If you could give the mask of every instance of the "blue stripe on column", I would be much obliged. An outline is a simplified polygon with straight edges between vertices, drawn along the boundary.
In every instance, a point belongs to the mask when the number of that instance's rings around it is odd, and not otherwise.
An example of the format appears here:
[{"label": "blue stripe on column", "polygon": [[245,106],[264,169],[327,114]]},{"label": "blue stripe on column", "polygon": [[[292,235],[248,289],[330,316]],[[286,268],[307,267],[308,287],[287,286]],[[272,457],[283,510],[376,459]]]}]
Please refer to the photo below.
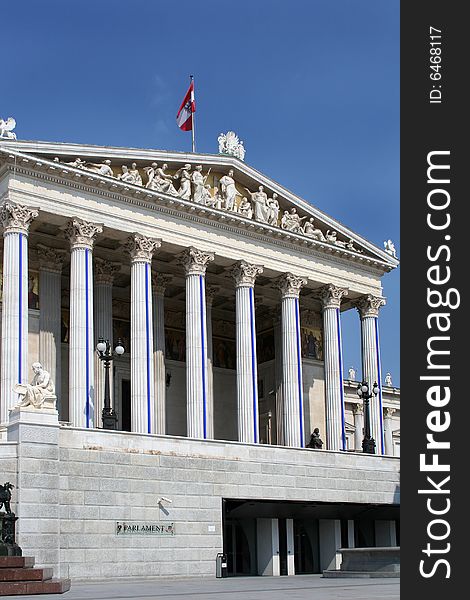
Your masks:
[{"label": "blue stripe on column", "polygon": [[85,407],[86,419],[86,427],[90,428],[90,375],[89,352],[89,268],[88,264],[89,254],[89,250],[85,249],[84,257],[85,259],[85,322],[86,330],[85,334],[86,340],[86,371],[85,369],[86,377],[86,403]]},{"label": "blue stripe on column", "polygon": [[205,313],[204,290],[204,279],[202,275],[199,276],[200,292],[200,317],[201,333],[202,373],[202,385],[203,407],[203,436],[205,440],[207,437],[207,409],[206,386],[206,366],[205,347],[206,343],[205,338]]},{"label": "blue stripe on column", "polygon": [[381,446],[381,454],[384,454],[384,449],[385,443],[384,438],[383,415],[382,383],[381,378],[381,368],[380,345],[379,338],[378,319],[379,318],[375,317],[375,328],[376,350],[377,370],[377,374],[379,390],[379,410],[380,424]]},{"label": "blue stripe on column", "polygon": [[145,308],[146,330],[146,360],[147,388],[147,432],[151,434],[151,411],[150,368],[150,335],[149,326],[150,322],[149,313],[149,271],[150,265],[145,262]]},{"label": "blue stripe on column", "polygon": [[342,434],[342,449],[346,451],[345,421],[344,404],[343,370],[342,343],[341,329],[340,316],[340,312],[339,308],[336,309],[337,323],[338,349],[339,367],[339,376],[341,404]]},{"label": "blue stripe on column", "polygon": [[20,232],[18,237],[19,243],[19,280],[18,284],[19,286],[18,290],[19,302],[19,312],[18,329],[19,333],[18,356],[18,382],[22,384],[22,333],[23,335],[22,327],[23,305],[22,307],[23,297],[23,286],[22,282],[23,276],[23,234]]},{"label": "blue stripe on column", "polygon": [[257,398],[257,389],[256,364],[255,323],[254,315],[253,288],[249,287],[250,311],[251,342],[252,357],[251,355],[252,363],[252,376],[253,398],[254,443],[258,443],[258,421]]},{"label": "blue stripe on column", "polygon": [[301,357],[300,334],[299,313],[299,302],[298,298],[295,298],[295,310],[296,326],[297,348],[298,386],[299,404],[300,446],[304,448],[304,436],[303,413],[303,405],[302,382],[302,375],[301,370],[302,366]]}]

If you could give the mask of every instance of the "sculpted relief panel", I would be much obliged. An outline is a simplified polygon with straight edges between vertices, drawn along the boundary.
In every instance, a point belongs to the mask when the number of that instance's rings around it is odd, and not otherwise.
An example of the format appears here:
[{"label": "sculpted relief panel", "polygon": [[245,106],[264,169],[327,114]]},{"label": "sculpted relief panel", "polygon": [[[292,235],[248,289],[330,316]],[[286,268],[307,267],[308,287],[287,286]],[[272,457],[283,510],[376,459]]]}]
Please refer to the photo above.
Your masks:
[{"label": "sculpted relief panel", "polygon": [[[192,165],[187,163],[175,170],[169,169],[168,164],[154,162],[147,166],[140,167],[134,162],[129,165],[114,166],[109,159],[100,163],[94,163],[77,158],[64,164],[118,180],[127,184],[140,187],[195,203],[199,205],[233,213],[245,218],[279,228],[286,232],[292,232],[323,243],[360,253],[363,251],[355,247],[352,239],[340,239],[337,232],[333,230],[325,230],[323,224],[319,225],[311,215],[300,215],[288,200],[280,200],[277,193],[268,191],[260,184],[256,190],[247,188],[236,181],[233,168],[225,174],[219,173],[211,173],[211,167],[205,173],[202,165]],[[55,162],[61,161],[56,157]]]}]

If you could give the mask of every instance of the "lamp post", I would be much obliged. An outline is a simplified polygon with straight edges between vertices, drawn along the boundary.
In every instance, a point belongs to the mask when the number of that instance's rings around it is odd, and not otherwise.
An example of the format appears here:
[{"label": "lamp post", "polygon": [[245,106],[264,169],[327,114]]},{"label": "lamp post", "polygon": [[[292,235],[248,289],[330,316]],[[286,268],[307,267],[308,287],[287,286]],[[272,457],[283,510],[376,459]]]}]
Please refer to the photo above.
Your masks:
[{"label": "lamp post", "polygon": [[102,425],[104,429],[116,430],[118,416],[111,406],[110,399],[110,375],[109,373],[112,360],[117,356],[121,356],[125,351],[119,338],[113,354],[109,340],[100,337],[96,347],[98,357],[103,363],[105,371],[104,405],[102,412]]},{"label": "lamp post", "polygon": [[371,393],[369,389],[369,383],[363,380],[357,389],[357,395],[364,401],[364,418],[365,422],[364,427],[364,437],[362,444],[363,452],[366,453],[374,454],[376,446],[375,440],[371,437],[370,422],[369,401],[372,397],[377,396],[379,392],[379,388],[376,382],[374,384]]}]

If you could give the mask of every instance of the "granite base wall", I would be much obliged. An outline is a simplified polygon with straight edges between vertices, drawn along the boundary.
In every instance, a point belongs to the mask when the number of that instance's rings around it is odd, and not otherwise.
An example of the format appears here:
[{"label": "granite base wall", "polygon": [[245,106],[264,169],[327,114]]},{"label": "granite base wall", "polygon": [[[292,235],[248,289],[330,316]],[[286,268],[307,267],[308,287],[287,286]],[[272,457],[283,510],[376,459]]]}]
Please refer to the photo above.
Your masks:
[{"label": "granite base wall", "polygon": [[[184,576],[215,575],[215,555],[222,550],[222,498],[263,499],[390,504],[399,504],[399,463],[397,459],[358,454],[242,444],[235,442],[203,441],[174,437],[79,429],[50,424],[28,422],[8,426],[8,442],[0,444],[0,470],[17,486],[15,511],[19,517],[18,540],[26,555],[35,555],[39,566],[53,566],[56,576],[90,580],[126,577]],[[175,524],[175,536],[116,536],[116,521],[148,521]],[[173,502],[159,507],[157,500],[163,495]]]}]

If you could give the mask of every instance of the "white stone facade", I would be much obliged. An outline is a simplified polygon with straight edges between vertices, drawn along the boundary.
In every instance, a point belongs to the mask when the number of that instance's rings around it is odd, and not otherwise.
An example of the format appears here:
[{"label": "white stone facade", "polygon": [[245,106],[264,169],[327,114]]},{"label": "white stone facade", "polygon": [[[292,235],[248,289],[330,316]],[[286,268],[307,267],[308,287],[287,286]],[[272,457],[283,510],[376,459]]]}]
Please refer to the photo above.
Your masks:
[{"label": "white stone facade", "polygon": [[[398,499],[398,460],[389,457],[399,455],[399,389],[381,385],[377,401],[371,403],[371,423],[379,457],[360,455],[364,418],[356,381],[343,380],[341,312],[358,309],[362,327],[363,375],[370,383],[382,381],[379,336],[379,310],[383,303],[381,277],[399,264],[395,257],[376,247],[239,160],[227,155],[211,156],[8,140],[0,143],[0,201],[3,230],[2,261],[2,346],[0,352],[0,467],[16,486],[20,541],[26,551],[36,554],[40,563],[54,566],[64,577],[111,577],[116,564],[121,576],[212,574],[215,554],[241,534],[255,548],[257,531],[269,531],[275,537],[285,527],[289,549],[299,534],[300,521],[293,516],[285,523],[275,516],[239,532],[230,512],[237,501],[339,503],[383,505],[391,522]],[[41,360],[56,381],[58,415],[12,411],[18,399],[12,387],[29,380],[30,365]],[[103,367],[94,350],[100,336],[109,340],[112,349],[120,338],[126,354],[113,357],[110,377],[112,406],[117,411],[117,433],[101,430],[105,382]],[[177,532],[172,537],[118,538],[114,529],[118,520],[174,521]],[[332,523],[303,524],[312,539],[323,531],[334,532],[323,549],[335,545],[341,514]],[[313,428],[318,427],[324,444],[322,451],[306,449]],[[296,570],[292,557],[284,566],[282,556],[276,569]],[[156,498],[166,496],[174,502],[163,510]],[[133,179],[117,176],[131,163]],[[252,548],[250,570],[257,569]],[[257,205],[253,212],[247,193]],[[355,537],[368,536],[367,527]]]}]

